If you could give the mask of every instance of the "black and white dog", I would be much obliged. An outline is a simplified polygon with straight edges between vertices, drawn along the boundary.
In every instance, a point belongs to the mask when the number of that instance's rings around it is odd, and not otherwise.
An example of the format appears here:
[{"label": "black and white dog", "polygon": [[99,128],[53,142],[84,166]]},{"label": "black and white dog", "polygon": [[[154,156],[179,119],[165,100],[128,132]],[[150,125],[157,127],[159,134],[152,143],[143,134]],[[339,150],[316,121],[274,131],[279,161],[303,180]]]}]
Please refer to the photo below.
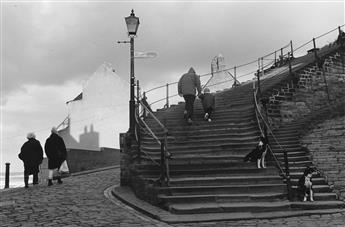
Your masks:
[{"label": "black and white dog", "polygon": [[309,198],[310,201],[314,201],[313,194],[313,190],[312,185],[313,187],[312,180],[312,175],[318,171],[313,168],[309,167],[307,167],[304,171],[303,175],[300,178],[298,184],[299,190],[302,197],[303,195],[303,201],[307,201],[308,196]]},{"label": "black and white dog", "polygon": [[257,168],[266,168],[265,158],[267,151],[267,140],[264,136],[260,136],[259,142],[255,149],[254,149],[248,154],[243,158],[244,162],[250,161],[252,162],[256,162],[257,164]]}]

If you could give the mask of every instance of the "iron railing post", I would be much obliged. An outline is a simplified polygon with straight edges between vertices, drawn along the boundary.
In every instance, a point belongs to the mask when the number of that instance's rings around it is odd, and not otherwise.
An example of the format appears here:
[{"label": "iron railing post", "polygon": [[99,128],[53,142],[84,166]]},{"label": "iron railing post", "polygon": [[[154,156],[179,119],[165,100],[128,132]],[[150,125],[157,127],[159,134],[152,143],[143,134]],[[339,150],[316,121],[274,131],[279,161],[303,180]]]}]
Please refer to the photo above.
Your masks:
[{"label": "iron railing post", "polygon": [[10,163],[5,163],[6,167],[5,174],[5,187],[3,188],[9,188],[9,182],[10,168]]},{"label": "iron railing post", "polygon": [[169,108],[169,85],[167,82],[166,87],[166,108]]},{"label": "iron railing post", "polygon": [[141,162],[141,130],[139,121],[140,121],[140,89],[139,80],[137,80],[137,99],[136,110],[138,123],[136,120],[137,140],[138,138],[137,144],[138,142],[138,159],[139,165]]},{"label": "iron railing post", "polygon": [[284,149],[284,156],[285,168],[285,172],[287,187],[288,199],[290,200],[292,199],[291,194],[291,183],[289,169],[288,157],[286,149]]},{"label": "iron railing post", "polygon": [[338,27],[339,35],[340,36],[338,36],[340,40],[341,51],[340,52],[342,64],[343,73],[345,72],[344,61],[344,53],[343,55],[344,48],[343,37],[344,39],[343,31],[342,31],[340,26]]},{"label": "iron railing post", "polygon": [[[268,98],[262,98],[261,101],[262,105],[264,109],[265,113],[266,122],[270,122],[268,120],[268,112],[267,108]],[[268,144],[267,126],[264,122],[264,134],[267,144]]]},{"label": "iron railing post", "polygon": [[169,162],[170,154],[168,150],[168,143],[167,138],[168,134],[166,130],[165,132],[164,143],[165,147],[164,145],[165,160],[165,164],[166,176],[167,186],[169,186],[170,180],[170,175]]},{"label": "iron railing post", "polygon": [[[144,120],[146,120],[147,115],[146,108],[143,108],[143,112]],[[143,99],[146,100],[146,92],[143,92]]]},{"label": "iron railing post", "polygon": [[256,97],[261,97],[261,93],[260,80],[260,71],[258,68],[257,72],[257,76],[258,88],[258,96]]},{"label": "iron railing post", "polygon": [[236,66],[234,66],[234,77],[235,81],[234,79],[234,85],[237,86],[237,81],[236,70]]},{"label": "iron railing post", "polygon": [[290,40],[290,54],[292,55],[288,56],[292,58],[294,57],[293,46],[292,40]]},{"label": "iron railing post", "polygon": [[167,183],[167,178],[166,163],[167,159],[166,158],[165,143],[163,139],[160,140],[161,146],[161,163],[160,161],[161,168],[161,172],[160,176],[161,186],[165,186]]},{"label": "iron railing post", "polygon": [[292,70],[291,61],[290,54],[292,53],[288,52],[288,57],[289,71],[289,72],[290,77],[292,74]]},{"label": "iron railing post", "polygon": [[262,56],[261,61],[261,66],[262,72],[262,76],[264,76],[264,61]]},{"label": "iron railing post", "polygon": [[318,57],[317,53],[316,44],[315,38],[313,38],[313,47],[315,59],[315,61],[318,61]]}]

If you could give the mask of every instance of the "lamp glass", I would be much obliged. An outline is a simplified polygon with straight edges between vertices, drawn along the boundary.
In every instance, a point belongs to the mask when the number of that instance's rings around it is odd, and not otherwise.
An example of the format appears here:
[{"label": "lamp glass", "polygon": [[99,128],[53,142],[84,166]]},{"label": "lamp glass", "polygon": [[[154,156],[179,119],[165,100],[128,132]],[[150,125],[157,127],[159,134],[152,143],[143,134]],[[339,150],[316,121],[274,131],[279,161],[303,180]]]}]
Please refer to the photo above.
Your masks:
[{"label": "lamp glass", "polygon": [[125,18],[126,23],[128,32],[128,35],[136,35],[138,29],[139,23],[139,19],[137,16],[136,18],[133,12],[130,16]]}]

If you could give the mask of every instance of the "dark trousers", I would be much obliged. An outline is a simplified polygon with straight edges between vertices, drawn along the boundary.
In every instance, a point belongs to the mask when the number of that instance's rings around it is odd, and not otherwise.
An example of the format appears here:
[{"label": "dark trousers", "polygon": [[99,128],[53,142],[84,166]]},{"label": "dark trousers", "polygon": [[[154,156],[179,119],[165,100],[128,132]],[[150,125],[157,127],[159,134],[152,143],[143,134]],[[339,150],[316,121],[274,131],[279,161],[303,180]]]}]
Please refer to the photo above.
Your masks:
[{"label": "dark trousers", "polygon": [[185,95],[183,96],[185,100],[185,109],[187,112],[186,118],[189,119],[189,118],[192,119],[193,113],[193,107],[196,96],[194,95]]},{"label": "dark trousers", "polygon": [[[36,174],[33,174],[33,184],[38,184],[38,173],[34,173]],[[28,185],[29,177],[30,176],[25,174],[24,177],[24,182],[27,187]]]},{"label": "dark trousers", "polygon": [[213,111],[213,108],[211,107],[206,108],[204,110],[205,114],[208,113],[208,118],[211,118],[211,115]]}]

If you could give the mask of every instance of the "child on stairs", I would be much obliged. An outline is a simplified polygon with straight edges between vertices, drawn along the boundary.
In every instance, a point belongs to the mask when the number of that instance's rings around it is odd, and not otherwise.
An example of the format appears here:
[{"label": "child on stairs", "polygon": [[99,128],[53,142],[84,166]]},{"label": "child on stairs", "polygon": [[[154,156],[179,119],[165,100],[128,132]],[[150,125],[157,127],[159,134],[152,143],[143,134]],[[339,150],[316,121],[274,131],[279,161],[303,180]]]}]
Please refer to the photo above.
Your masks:
[{"label": "child on stairs", "polygon": [[211,116],[212,113],[215,109],[215,97],[214,95],[210,93],[210,89],[209,88],[205,88],[204,91],[204,93],[199,95],[199,97],[201,100],[203,107],[205,113],[204,118],[206,121],[210,122],[212,121]]}]

